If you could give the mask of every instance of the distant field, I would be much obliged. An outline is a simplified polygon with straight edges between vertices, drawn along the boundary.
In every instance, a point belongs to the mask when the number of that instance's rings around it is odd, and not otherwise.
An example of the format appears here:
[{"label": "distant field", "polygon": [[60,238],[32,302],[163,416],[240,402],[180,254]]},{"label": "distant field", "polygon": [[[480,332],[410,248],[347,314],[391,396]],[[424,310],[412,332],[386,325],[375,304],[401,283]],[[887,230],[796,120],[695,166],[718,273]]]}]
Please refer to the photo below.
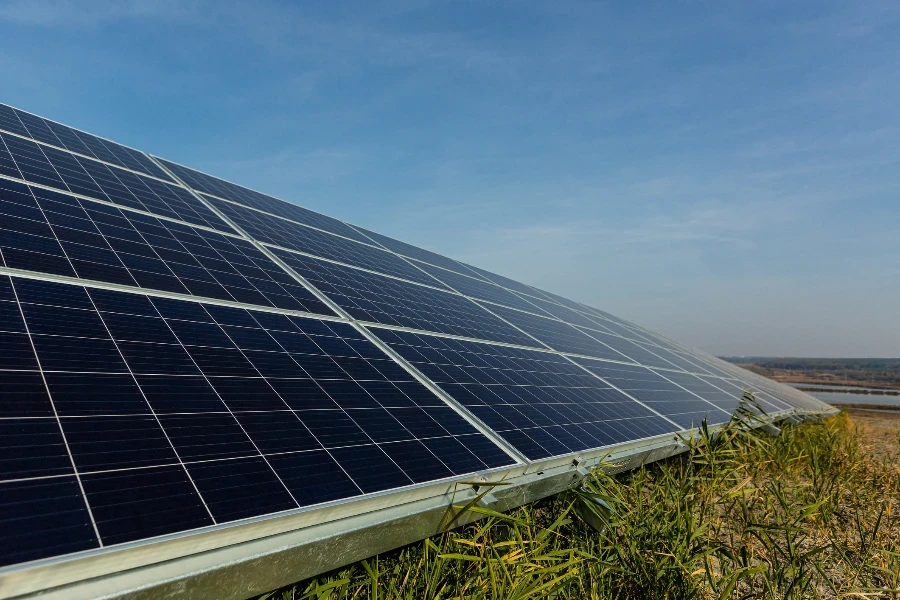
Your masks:
[{"label": "distant field", "polygon": [[900,390],[900,358],[844,359],[753,357],[725,357],[726,360],[777,381],[793,383],[826,384],[832,386],[860,386],[890,390]]}]

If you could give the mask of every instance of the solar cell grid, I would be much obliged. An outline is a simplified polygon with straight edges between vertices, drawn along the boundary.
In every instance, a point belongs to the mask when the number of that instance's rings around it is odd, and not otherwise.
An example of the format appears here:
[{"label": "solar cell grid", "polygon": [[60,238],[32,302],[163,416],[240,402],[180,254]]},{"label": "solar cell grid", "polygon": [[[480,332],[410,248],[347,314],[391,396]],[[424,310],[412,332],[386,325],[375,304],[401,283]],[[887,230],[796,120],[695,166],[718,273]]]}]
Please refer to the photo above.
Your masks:
[{"label": "solar cell grid", "polygon": [[671,365],[663,367],[668,369],[679,368],[685,371],[697,374],[706,375],[712,374],[696,362],[689,360],[689,358],[682,354],[677,352],[671,351],[649,344],[643,344],[635,342],[636,345],[650,352],[652,352],[664,358]]},{"label": "solar cell grid", "polygon": [[[0,166],[3,174],[32,183],[105,201],[202,226],[230,232],[231,228],[185,189],[66,152],[45,146],[0,132],[1,145]],[[11,159],[15,170],[8,165]]]},{"label": "solar cell grid", "polygon": [[369,243],[373,241],[388,249],[412,259],[441,267],[445,269],[472,276],[476,275],[468,266],[452,259],[418,247],[360,227],[353,227],[366,236]]},{"label": "solar cell grid", "polygon": [[644,365],[668,369],[679,369],[672,361],[665,360],[672,354],[667,351],[658,347],[640,344],[621,337],[593,330],[584,330],[579,328],[579,330],[625,356],[629,361]]},{"label": "solar cell grid", "polygon": [[658,345],[656,338],[651,337],[623,324],[619,322],[607,320],[603,320],[598,317],[593,319],[605,328],[622,337],[641,343],[652,343]]},{"label": "solar cell grid", "polygon": [[781,385],[769,379],[738,367],[720,359],[711,356],[710,362],[717,366],[721,366],[720,370],[730,373],[730,377],[738,379],[747,385],[750,390],[763,393],[759,394],[771,403],[780,405],[784,408],[799,408],[807,410],[822,410],[825,404],[813,397],[787,386]]},{"label": "solar cell grid", "polygon": [[531,460],[611,445],[621,441],[645,438],[671,431],[671,424],[562,357],[551,353],[404,332],[375,329],[376,334],[402,356]]},{"label": "solar cell grid", "polygon": [[421,268],[448,286],[462,294],[475,298],[521,310],[537,313],[542,312],[537,307],[521,297],[505,289],[485,281],[428,265],[421,265]]},{"label": "solar cell grid", "polygon": [[535,295],[562,305],[579,312],[594,316],[606,316],[603,312],[583,304],[533,286],[529,286],[531,290],[531,295]]},{"label": "solar cell grid", "polygon": [[766,412],[781,411],[790,406],[775,399],[770,396],[757,392],[750,386],[742,382],[732,379],[726,379],[718,377],[704,376],[703,380],[738,397],[743,397],[745,391],[754,391],[757,401],[762,409]]},{"label": "solar cell grid", "polygon": [[595,330],[611,333],[609,329],[600,324],[581,313],[552,302],[528,296],[524,299],[538,307],[544,312],[568,323]]},{"label": "solar cell grid", "polygon": [[473,273],[488,281],[517,292],[527,295],[529,300],[534,297],[540,297],[540,294],[532,287],[514,280],[468,264],[461,263]]},{"label": "solar cell grid", "polygon": [[673,383],[646,367],[635,365],[625,365],[579,358],[574,360],[612,385],[685,428],[698,427],[705,418],[710,425],[727,422],[731,414],[719,409],[697,396]]},{"label": "solar cell grid", "polygon": [[314,255],[416,282],[437,287],[444,287],[439,282],[395,255],[383,250],[293,223],[285,220],[214,199],[207,198],[224,214],[255,239],[265,243]]},{"label": "solar cell grid", "polygon": [[720,380],[709,378],[704,378],[690,374],[685,374],[667,371],[660,374],[676,384],[686,389],[732,415],[739,404],[742,395],[733,390],[729,391],[722,383],[717,384]]},{"label": "solar cell grid", "polygon": [[546,318],[505,308],[489,305],[490,310],[543,343],[558,351],[620,361],[631,361],[626,356],[605,344],[600,342],[573,326],[551,318]]},{"label": "solar cell grid", "polygon": [[302,207],[249,189],[168,161],[161,159],[159,160],[188,186],[197,191],[288,219],[362,242],[371,243],[371,241],[352,227],[338,220]]},{"label": "solar cell grid", "polygon": [[133,212],[8,180],[0,180],[0,262],[7,267],[192,295],[329,315],[334,313],[248,241]]},{"label": "solar cell grid", "polygon": [[285,251],[275,250],[276,254],[292,268],[358,320],[436,332],[522,345],[535,345],[534,340],[462,296],[421,286]]},{"label": "solar cell grid", "polygon": [[142,153],[118,144],[43,118],[0,104],[0,129],[31,138],[49,144],[162,179],[171,181],[170,177]]},{"label": "solar cell grid", "polygon": [[[0,418],[0,486],[38,477],[80,478],[104,544],[120,543],[510,464],[514,462],[498,448],[485,453],[486,438],[349,325],[35,280],[2,278],[0,304],[21,307],[21,313],[3,310],[0,330],[27,338],[34,348],[27,361],[0,353],[4,384],[28,391],[23,402],[4,402]],[[308,466],[320,480],[328,472],[329,484],[311,487],[302,472]],[[36,529],[38,537],[62,533],[52,519]],[[42,556],[60,553],[66,540],[45,545]],[[21,555],[2,552],[4,565]],[[73,514],[83,516],[79,503],[71,499]],[[82,546],[93,547],[97,542],[82,535]],[[5,377],[11,367],[18,379]],[[439,459],[430,448],[443,449]]]}]

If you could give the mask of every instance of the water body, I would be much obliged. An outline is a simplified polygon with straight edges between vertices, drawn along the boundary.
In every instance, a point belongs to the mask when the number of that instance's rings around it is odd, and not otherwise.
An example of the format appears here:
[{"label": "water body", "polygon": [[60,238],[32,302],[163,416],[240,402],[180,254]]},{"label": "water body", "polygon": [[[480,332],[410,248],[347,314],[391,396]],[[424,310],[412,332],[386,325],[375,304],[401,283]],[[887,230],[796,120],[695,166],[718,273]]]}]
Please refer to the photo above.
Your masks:
[{"label": "water body", "polygon": [[828,389],[854,390],[877,391],[881,391],[877,388],[843,385],[831,384],[803,383],[787,383],[786,385],[796,388]]},{"label": "water body", "polygon": [[[810,394],[818,399],[831,404],[866,404],[896,406],[900,406],[900,396],[895,395],[877,394],[865,394],[842,392],[807,391]],[[816,384],[787,383],[786,385],[796,388],[812,388],[833,389],[837,386],[832,386]],[[882,391],[874,388],[856,387],[847,387],[847,389],[857,390],[878,391]]]}]

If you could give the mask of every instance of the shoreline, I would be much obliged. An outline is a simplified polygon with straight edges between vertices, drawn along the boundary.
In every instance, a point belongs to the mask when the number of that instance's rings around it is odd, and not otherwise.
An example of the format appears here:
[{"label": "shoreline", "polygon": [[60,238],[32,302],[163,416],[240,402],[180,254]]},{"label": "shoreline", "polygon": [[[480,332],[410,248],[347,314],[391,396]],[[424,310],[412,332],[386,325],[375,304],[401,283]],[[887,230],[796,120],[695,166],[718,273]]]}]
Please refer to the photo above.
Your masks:
[{"label": "shoreline", "polygon": [[900,396],[900,390],[886,389],[875,389],[867,390],[839,388],[840,387],[833,388],[815,387],[817,388],[805,387],[799,387],[804,384],[800,384],[795,389],[809,393],[817,392],[824,393],[832,393],[851,394],[885,396]]}]

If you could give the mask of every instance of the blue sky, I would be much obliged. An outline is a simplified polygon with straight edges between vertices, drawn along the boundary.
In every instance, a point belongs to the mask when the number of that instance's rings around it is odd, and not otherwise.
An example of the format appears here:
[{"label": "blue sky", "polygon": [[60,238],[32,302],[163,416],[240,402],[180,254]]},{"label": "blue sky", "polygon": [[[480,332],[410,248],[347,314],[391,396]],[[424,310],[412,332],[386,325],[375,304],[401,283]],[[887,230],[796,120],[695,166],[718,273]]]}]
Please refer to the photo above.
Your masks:
[{"label": "blue sky", "polygon": [[823,356],[900,356],[900,108],[900,4],[896,0],[732,3],[512,2],[277,3],[6,0],[0,5],[0,100],[590,304],[716,354]]}]

